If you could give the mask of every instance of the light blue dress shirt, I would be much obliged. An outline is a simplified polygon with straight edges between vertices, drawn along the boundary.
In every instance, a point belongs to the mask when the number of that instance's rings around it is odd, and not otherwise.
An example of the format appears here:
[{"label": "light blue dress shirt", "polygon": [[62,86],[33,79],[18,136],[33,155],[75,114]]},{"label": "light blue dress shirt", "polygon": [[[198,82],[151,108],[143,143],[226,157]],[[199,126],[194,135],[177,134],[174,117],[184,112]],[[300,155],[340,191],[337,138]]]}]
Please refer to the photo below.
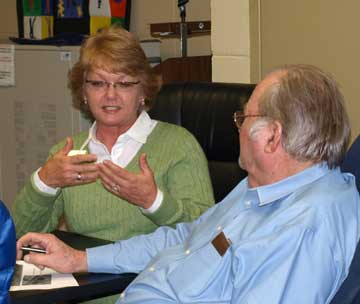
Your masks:
[{"label": "light blue dress shirt", "polygon": [[[140,272],[136,279],[131,283],[121,296],[118,303],[156,304],[169,303],[251,303],[262,304],[297,303],[306,304],[329,303],[346,276],[359,238],[360,201],[354,178],[351,174],[342,174],[338,168],[331,170],[324,164],[318,164],[284,180],[270,185],[249,189],[245,178],[223,201],[207,211],[194,222],[177,224],[176,229],[161,227],[151,234],[112,244],[87,250],[89,271],[118,273],[127,272]],[[221,256],[211,242],[221,231],[232,242],[225,254]]]}]

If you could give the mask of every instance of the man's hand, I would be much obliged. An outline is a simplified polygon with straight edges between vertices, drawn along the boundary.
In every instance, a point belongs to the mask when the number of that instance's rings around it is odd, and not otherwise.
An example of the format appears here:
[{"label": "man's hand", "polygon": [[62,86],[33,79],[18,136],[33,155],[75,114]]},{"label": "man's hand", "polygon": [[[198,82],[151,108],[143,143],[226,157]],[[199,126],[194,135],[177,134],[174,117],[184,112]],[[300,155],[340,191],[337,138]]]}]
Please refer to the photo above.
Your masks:
[{"label": "man's hand", "polygon": [[87,263],[87,257],[86,252],[73,249],[51,234],[33,233],[28,233],[17,241],[17,259],[21,259],[23,254],[21,247],[28,246],[45,249],[46,253],[47,254],[30,252],[29,254],[25,255],[24,260],[29,263],[34,264],[40,268],[48,267],[62,273],[87,272],[88,268]]},{"label": "man's hand", "polygon": [[90,154],[71,156],[66,156],[73,147],[73,143],[72,139],[67,137],[65,146],[54,154],[42,167],[39,172],[40,179],[47,185],[54,188],[61,187],[85,184],[93,182],[98,178],[98,168],[95,162],[97,158],[95,154]]},{"label": "man's hand", "polygon": [[110,161],[105,161],[97,166],[99,166],[99,174],[103,184],[106,189],[119,197],[128,201],[133,204],[146,209],[151,207],[151,206],[155,200],[157,193],[157,187],[153,173],[147,162],[145,154],[141,154],[139,161],[139,165],[141,172],[137,174],[132,173],[118,166]]}]

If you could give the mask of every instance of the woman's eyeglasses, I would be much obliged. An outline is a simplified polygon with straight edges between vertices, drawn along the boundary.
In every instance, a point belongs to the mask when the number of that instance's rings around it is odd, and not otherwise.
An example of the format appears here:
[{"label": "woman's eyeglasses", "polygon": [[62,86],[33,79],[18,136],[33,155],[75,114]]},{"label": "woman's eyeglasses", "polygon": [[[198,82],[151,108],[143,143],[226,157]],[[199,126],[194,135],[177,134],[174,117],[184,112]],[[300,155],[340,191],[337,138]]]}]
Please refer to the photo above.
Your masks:
[{"label": "woman's eyeglasses", "polygon": [[85,83],[89,85],[89,87],[95,91],[103,92],[107,90],[112,86],[115,90],[115,91],[120,93],[131,89],[135,86],[141,82],[139,81],[127,81],[111,82],[100,80],[91,80],[85,79]]},{"label": "woman's eyeglasses", "polygon": [[265,117],[265,115],[257,114],[249,114],[247,115],[245,114],[241,111],[236,111],[233,115],[233,119],[235,124],[238,129],[240,129],[246,118],[251,117]]}]

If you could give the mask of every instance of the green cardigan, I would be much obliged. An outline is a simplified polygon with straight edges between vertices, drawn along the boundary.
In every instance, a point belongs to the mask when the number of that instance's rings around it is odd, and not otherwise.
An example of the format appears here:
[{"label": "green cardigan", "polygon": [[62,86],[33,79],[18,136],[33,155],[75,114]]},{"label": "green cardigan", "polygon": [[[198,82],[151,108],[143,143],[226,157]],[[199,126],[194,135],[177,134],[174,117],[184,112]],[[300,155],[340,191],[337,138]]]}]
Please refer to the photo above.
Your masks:
[{"label": "green cardigan", "polygon": [[[13,207],[12,214],[16,227],[18,237],[30,231],[48,232],[54,230],[59,224],[60,217],[64,216],[69,231],[113,241],[121,239],[126,239],[136,235],[149,233],[155,230],[158,226],[167,225],[173,225],[179,222],[192,221],[212,205],[214,201],[206,158],[200,146],[194,137],[188,131],[181,127],[159,121],[146,142],[125,169],[134,172],[139,172],[138,162],[140,154],[145,152],[150,166],[153,170],[157,186],[164,194],[163,202],[158,210],[152,214],[145,214],[141,212],[140,208],[131,204],[107,191],[102,185],[100,180],[86,185],[67,187],[62,188],[56,195],[48,195],[37,191],[31,177],[16,198]],[[83,132],[73,137],[74,149],[78,149],[87,137],[88,132]],[[50,156],[64,146],[64,140],[51,149]]]}]

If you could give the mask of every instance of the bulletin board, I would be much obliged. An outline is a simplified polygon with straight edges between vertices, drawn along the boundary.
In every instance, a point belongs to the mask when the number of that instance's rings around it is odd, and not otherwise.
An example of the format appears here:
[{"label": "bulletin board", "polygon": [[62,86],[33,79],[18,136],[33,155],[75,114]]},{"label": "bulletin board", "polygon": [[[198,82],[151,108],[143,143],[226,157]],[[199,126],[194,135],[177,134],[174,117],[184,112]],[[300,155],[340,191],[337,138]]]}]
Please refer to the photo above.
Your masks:
[{"label": "bulletin board", "polygon": [[34,40],[43,39],[56,36],[65,33],[74,33],[87,35],[96,33],[99,29],[109,26],[114,23],[119,23],[129,31],[131,4],[131,0],[17,0],[17,10],[19,38],[34,39]]}]

